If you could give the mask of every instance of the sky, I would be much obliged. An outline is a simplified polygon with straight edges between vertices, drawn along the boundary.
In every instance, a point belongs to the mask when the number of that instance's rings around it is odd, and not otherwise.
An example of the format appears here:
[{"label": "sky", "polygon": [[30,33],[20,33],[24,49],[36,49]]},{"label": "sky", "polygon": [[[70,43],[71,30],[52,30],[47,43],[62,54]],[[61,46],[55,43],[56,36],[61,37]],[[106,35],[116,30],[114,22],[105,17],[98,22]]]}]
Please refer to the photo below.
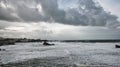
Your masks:
[{"label": "sky", "polygon": [[35,38],[45,39],[64,40],[71,40],[90,39],[120,39],[120,8],[119,6],[120,0],[0,0],[0,37],[20,38]]}]

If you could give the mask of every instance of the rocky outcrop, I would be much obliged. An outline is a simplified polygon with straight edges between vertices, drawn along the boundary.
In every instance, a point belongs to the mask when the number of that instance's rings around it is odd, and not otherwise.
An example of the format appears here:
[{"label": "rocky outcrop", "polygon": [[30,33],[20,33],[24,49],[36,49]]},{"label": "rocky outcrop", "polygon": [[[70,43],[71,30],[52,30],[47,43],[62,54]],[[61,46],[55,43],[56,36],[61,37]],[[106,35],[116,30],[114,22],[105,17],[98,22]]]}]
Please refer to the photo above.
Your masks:
[{"label": "rocky outcrop", "polygon": [[0,39],[0,46],[5,45],[14,45],[15,44],[15,40],[11,39]]}]

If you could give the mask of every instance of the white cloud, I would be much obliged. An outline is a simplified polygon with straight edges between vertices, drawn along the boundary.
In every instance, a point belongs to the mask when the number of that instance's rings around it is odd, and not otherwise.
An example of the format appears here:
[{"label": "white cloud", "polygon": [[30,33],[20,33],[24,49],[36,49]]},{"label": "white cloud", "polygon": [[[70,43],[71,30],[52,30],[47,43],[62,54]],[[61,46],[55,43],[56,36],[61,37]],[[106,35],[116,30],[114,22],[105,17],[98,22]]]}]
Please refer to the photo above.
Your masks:
[{"label": "white cloud", "polygon": [[118,16],[119,18],[118,20],[120,21],[120,6],[119,8],[120,4],[120,1],[118,0],[98,0],[98,1],[105,10],[112,13],[113,14]]},{"label": "white cloud", "polygon": [[16,22],[17,23],[15,23],[10,26],[0,30],[0,36],[9,37],[21,37],[34,38],[49,39],[62,39],[60,40],[69,39],[67,40],[72,39],[115,39],[120,38],[119,35],[120,37],[120,30],[118,29],[111,29],[104,27],[96,26],[98,27],[84,26],[77,26],[67,25],[56,23],[41,22],[37,23],[22,23],[20,24]]}]

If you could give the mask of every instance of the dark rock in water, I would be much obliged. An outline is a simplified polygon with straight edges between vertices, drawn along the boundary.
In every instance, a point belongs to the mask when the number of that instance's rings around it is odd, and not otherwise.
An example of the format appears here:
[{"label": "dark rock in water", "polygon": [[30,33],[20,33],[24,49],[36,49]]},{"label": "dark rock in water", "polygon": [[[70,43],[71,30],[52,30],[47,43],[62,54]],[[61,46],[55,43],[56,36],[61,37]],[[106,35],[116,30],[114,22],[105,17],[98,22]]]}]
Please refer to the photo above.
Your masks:
[{"label": "dark rock in water", "polygon": [[5,49],[1,49],[0,47],[0,51],[5,51]]},{"label": "dark rock in water", "polygon": [[44,41],[43,45],[47,46],[54,45],[56,44],[50,44],[46,41]]},{"label": "dark rock in water", "polygon": [[4,51],[5,51],[5,49],[1,49]]},{"label": "dark rock in water", "polygon": [[54,44],[44,44],[42,45],[49,46],[56,45]]},{"label": "dark rock in water", "polygon": [[115,48],[120,48],[120,45],[115,45]]}]

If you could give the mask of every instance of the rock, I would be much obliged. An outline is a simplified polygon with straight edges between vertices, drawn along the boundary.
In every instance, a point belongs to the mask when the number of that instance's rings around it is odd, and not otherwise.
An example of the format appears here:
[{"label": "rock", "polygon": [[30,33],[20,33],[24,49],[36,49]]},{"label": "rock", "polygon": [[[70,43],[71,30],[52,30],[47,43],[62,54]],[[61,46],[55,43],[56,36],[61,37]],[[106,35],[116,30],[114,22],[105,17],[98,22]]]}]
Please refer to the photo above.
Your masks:
[{"label": "rock", "polygon": [[115,48],[120,48],[120,45],[115,45]]},{"label": "rock", "polygon": [[0,47],[0,51],[5,51],[5,49],[1,49]]}]

